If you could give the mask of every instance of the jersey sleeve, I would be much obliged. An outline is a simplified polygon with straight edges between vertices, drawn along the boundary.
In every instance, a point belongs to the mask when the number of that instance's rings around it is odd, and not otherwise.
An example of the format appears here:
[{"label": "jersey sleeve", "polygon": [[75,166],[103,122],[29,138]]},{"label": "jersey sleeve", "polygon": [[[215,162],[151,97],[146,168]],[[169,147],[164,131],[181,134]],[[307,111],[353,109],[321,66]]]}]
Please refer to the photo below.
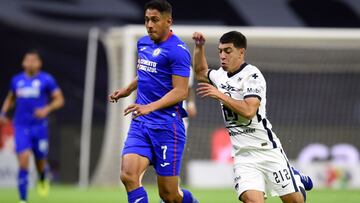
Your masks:
[{"label": "jersey sleeve", "polygon": [[14,94],[16,93],[16,82],[15,78],[12,78],[10,84],[10,86],[9,90]]},{"label": "jersey sleeve", "polygon": [[191,59],[190,54],[186,46],[182,44],[178,44],[172,51],[169,55],[170,62],[172,75],[176,75],[184,77],[189,77],[190,75],[191,63]]},{"label": "jersey sleeve", "polygon": [[244,99],[251,97],[256,97],[261,101],[262,98],[265,98],[266,84],[265,78],[263,76],[260,72],[255,72],[248,76],[244,82]]},{"label": "jersey sleeve", "polygon": [[55,79],[49,74],[47,74],[45,78],[46,80],[46,87],[47,91],[51,94],[56,90],[60,88],[59,87]]},{"label": "jersey sleeve", "polygon": [[218,74],[219,70],[209,69],[208,70],[207,76],[209,80],[212,85],[216,86],[216,79],[218,78],[219,72]]}]

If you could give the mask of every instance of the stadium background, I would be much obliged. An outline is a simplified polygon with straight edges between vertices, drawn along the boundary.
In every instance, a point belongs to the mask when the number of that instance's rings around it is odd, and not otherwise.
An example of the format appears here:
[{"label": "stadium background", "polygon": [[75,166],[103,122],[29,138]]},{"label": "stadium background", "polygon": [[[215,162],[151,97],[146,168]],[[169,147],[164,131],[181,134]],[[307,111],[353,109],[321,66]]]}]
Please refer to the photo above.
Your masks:
[{"label": "stadium background", "polygon": [[[144,23],[142,10],[145,0],[126,1],[116,0],[97,1],[93,0],[58,0],[54,1],[38,0],[10,0],[0,2],[0,84],[1,88],[0,97],[1,102],[4,100],[11,76],[21,70],[20,63],[23,53],[30,48],[39,49],[45,61],[44,69],[55,76],[64,93],[66,100],[65,108],[51,116],[50,162],[55,181],[61,183],[76,183],[78,179],[78,169],[80,145],[80,130],[83,100],[84,78],[88,32],[90,27],[97,26],[105,30],[111,27]],[[276,74],[264,71],[265,76],[272,79],[268,81],[268,113],[277,133],[289,136],[282,141],[290,159],[296,159],[301,149],[311,142],[320,142],[330,147],[334,144],[342,142],[351,143],[360,150],[360,142],[357,134],[360,120],[360,88],[359,84],[360,74],[355,72],[316,74],[301,73],[294,75],[284,72]],[[227,0],[220,3],[216,1],[173,1],[175,24],[188,25],[202,25],[288,27],[360,28],[360,4],[357,0],[329,1],[273,0],[262,1],[258,0]],[[217,103],[209,100],[199,101],[199,117],[193,120],[189,130],[190,138],[185,158],[209,159],[211,154],[209,137],[213,130],[222,126],[222,120]],[[93,172],[99,156],[104,129],[107,89],[107,63],[103,44],[99,46],[96,78],[91,159],[91,172]],[[317,58],[318,50],[302,50],[309,56],[314,56],[312,61],[320,67],[331,65],[331,58],[340,55],[359,56],[359,50],[324,51],[323,58]],[[284,66],[299,55],[288,50],[284,50],[274,53],[270,51],[261,53],[262,59],[250,57],[249,61],[253,61],[261,67],[261,60],[272,59]],[[340,61],[349,66],[359,67],[359,60],[352,59]],[[329,112],[325,107],[334,106]],[[311,86],[303,87],[310,82]],[[195,140],[194,136],[202,136]]]}]

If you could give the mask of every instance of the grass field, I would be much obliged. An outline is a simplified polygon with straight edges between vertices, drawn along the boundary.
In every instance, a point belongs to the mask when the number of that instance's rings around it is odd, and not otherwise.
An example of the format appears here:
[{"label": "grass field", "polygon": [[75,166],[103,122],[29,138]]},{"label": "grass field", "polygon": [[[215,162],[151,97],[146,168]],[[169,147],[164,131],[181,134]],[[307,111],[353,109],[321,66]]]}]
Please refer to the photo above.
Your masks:
[{"label": "grass field", "polygon": [[[34,189],[30,189],[29,199],[29,203],[127,203],[126,193],[122,187],[116,188],[98,188],[80,189],[74,186],[52,186],[51,193],[48,198],[42,199],[38,197]],[[308,199],[307,203],[360,203],[360,190],[315,190],[308,193]],[[201,203],[235,203],[240,201],[236,201],[235,192],[230,189],[191,189],[194,195],[198,198]],[[4,189],[0,188],[0,203],[17,203],[18,201],[16,189]],[[157,194],[157,190],[155,186],[146,186],[148,193],[150,203],[158,203],[159,199]],[[274,203],[281,202],[279,198],[271,198],[266,201],[268,203]]]}]

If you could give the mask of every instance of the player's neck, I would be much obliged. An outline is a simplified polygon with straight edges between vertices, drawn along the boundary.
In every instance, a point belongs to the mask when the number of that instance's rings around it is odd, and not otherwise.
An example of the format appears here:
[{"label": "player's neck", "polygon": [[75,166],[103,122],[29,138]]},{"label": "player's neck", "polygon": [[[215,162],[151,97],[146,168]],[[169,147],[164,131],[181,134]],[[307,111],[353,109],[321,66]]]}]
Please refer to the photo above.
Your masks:
[{"label": "player's neck", "polygon": [[241,71],[241,70],[248,64],[244,62],[246,61],[243,61],[239,64],[241,65],[235,66],[237,67],[233,69],[235,70],[227,71],[228,78],[229,77],[233,77],[231,76],[235,75]]},{"label": "player's neck", "polygon": [[160,42],[154,42],[158,44],[166,41],[170,38],[173,34],[172,30],[168,30],[167,32],[161,40],[158,41]]},{"label": "player's neck", "polygon": [[40,70],[36,71],[25,71],[25,75],[30,78],[31,78],[39,74]]}]

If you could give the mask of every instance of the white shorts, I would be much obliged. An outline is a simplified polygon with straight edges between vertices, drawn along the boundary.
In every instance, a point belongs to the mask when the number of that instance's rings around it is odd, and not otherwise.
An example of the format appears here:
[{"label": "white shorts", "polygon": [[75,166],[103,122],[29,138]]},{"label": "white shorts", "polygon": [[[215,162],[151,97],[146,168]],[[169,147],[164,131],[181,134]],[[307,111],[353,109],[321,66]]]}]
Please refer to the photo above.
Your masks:
[{"label": "white shorts", "polygon": [[286,157],[281,148],[275,148],[277,149],[263,150],[246,150],[235,157],[234,172],[234,187],[237,192],[239,198],[242,193],[248,190],[255,190],[264,192],[265,195],[280,196],[300,191],[299,188],[302,184],[299,178],[295,177]]}]

